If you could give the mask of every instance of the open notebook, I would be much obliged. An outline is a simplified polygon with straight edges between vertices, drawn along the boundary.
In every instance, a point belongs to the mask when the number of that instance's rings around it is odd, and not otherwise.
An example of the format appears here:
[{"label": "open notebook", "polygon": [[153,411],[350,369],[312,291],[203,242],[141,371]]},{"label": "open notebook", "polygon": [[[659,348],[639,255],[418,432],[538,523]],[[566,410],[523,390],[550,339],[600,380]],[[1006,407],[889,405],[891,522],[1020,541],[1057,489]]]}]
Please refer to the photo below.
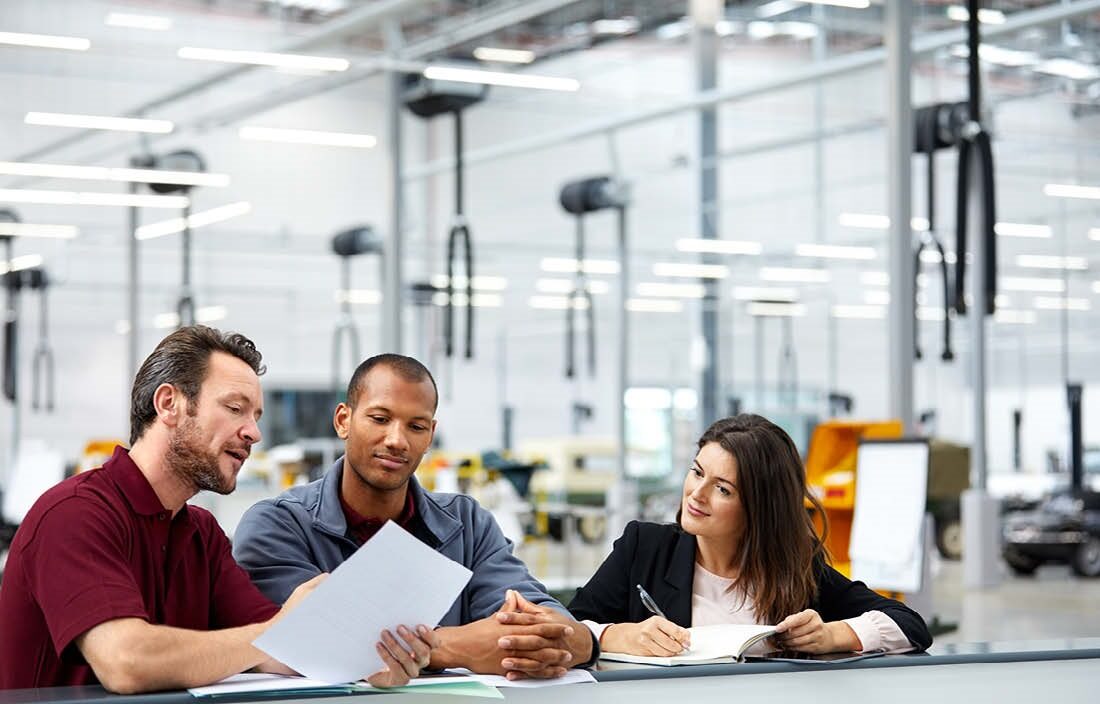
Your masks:
[{"label": "open notebook", "polygon": [[722,624],[689,628],[691,646],[689,650],[678,655],[666,657],[645,656],[603,651],[600,658],[613,661],[666,666],[734,662],[742,659],[745,652],[755,644],[775,633],[775,626],[763,625]]}]

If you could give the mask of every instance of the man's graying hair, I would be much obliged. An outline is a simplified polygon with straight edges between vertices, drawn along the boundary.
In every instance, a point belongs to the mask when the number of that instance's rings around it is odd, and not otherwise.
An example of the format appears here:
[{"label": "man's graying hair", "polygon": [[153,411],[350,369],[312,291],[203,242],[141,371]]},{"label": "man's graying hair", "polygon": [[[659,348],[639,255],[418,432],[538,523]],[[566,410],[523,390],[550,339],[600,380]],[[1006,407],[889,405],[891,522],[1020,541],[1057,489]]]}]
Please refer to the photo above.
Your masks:
[{"label": "man's graying hair", "polygon": [[247,363],[258,376],[266,371],[261,354],[250,339],[238,333],[228,333],[203,325],[193,325],[176,330],[163,339],[142,365],[135,378],[131,394],[131,446],[143,435],[145,430],[157,418],[153,400],[156,389],[163,384],[170,384],[181,391],[191,405],[195,402],[207,373],[210,355],[217,351],[229,354]]}]

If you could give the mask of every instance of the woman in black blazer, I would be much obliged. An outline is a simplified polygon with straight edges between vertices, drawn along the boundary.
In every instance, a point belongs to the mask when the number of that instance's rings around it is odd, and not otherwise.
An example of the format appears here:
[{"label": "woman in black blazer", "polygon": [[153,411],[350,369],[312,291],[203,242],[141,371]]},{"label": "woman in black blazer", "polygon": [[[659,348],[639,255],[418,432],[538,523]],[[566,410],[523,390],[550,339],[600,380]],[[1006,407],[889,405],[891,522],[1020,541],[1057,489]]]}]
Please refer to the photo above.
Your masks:
[{"label": "woman in black blazer", "polygon": [[[874,593],[862,583],[850,581],[827,564],[825,551],[804,505],[806,499],[821,513],[820,503],[806,491],[804,466],[792,441],[782,429],[758,415],[744,414],[714,422],[698,442],[699,451],[685,479],[677,525],[630,522],[610,555],[567,607],[578,620],[591,622],[604,650],[654,656],[674,655],[689,645],[688,626],[722,622],[777,624],[776,644],[786,649],[815,653],[867,650],[877,646],[896,651],[928,648],[932,639],[921,616],[902,604]],[[643,603],[637,585],[645,589],[668,619],[653,615]]]}]

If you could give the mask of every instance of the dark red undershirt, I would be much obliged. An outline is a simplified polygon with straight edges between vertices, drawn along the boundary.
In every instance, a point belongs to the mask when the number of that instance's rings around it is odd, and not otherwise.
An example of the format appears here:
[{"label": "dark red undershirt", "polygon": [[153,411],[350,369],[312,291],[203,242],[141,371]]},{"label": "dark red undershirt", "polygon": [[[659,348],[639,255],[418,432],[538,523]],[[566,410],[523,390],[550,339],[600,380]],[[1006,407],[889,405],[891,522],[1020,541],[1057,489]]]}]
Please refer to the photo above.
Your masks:
[{"label": "dark red undershirt", "polygon": [[[362,516],[349,505],[341,494],[340,499],[341,505],[347,524],[347,536],[353,540],[356,544],[361,546],[376,534],[383,526],[386,521]],[[395,519],[398,525],[411,532],[411,525],[416,515],[412,492],[407,492],[405,504],[399,516]]]}]

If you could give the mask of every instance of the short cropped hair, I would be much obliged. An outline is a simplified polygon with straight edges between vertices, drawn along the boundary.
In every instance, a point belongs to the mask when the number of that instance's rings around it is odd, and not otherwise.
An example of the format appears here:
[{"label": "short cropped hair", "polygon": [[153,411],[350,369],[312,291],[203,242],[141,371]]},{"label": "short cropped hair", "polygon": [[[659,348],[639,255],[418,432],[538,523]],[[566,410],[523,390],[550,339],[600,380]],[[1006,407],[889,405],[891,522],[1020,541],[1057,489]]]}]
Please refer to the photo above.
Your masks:
[{"label": "short cropped hair", "polygon": [[163,339],[143,363],[135,378],[131,393],[131,426],[130,445],[134,444],[155,420],[154,393],[159,386],[166,383],[179,389],[190,404],[195,402],[207,373],[211,354],[217,351],[229,354],[245,362],[259,376],[266,371],[261,354],[250,339],[238,333],[225,332],[203,325],[193,325],[178,329]]},{"label": "short cropped hair", "polygon": [[430,371],[420,362],[414,358],[394,353],[383,353],[369,358],[360,364],[353,374],[347,389],[347,404],[352,410],[356,407],[364,378],[374,368],[378,366],[388,367],[404,379],[411,382],[422,382],[427,381],[431,383],[435,397],[433,411],[437,409],[439,397],[437,385]]}]

